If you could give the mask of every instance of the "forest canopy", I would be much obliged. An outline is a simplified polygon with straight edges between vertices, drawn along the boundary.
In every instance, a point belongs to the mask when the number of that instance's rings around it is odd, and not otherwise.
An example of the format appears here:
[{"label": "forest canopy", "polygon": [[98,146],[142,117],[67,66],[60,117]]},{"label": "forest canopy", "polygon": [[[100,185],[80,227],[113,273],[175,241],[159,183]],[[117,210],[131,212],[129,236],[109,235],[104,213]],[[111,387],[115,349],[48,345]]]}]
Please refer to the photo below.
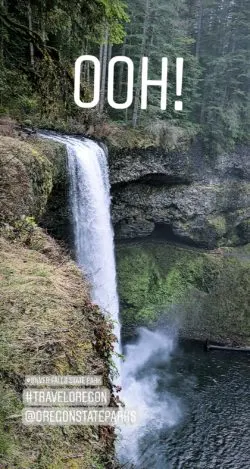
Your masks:
[{"label": "forest canopy", "polygon": [[[249,84],[250,42],[250,0],[84,0],[68,2],[64,0],[1,0],[0,13],[0,60],[1,64],[0,79],[0,112],[23,122],[56,128],[58,123],[77,122],[86,126],[98,120],[108,119],[122,125],[154,130],[160,128],[180,128],[192,133],[199,133],[212,151],[221,151],[249,138],[250,112]],[[95,55],[101,61],[101,96],[98,108],[90,111],[80,109],[75,105],[73,97],[74,65],[76,59],[83,54]],[[127,110],[114,111],[107,104],[106,98],[108,61],[116,55],[124,55],[131,58],[135,66],[134,99],[131,107]],[[166,111],[160,111],[160,89],[149,87],[149,104],[146,111],[140,110],[141,59],[144,55],[149,58],[150,79],[160,79],[162,57],[169,57],[168,102]],[[175,62],[177,57],[184,57],[183,102],[183,112],[175,112],[174,105],[176,97],[175,74]],[[114,97],[118,103],[126,100],[127,71],[125,63],[116,65]],[[86,100],[90,99],[93,91],[93,67],[87,62],[82,72],[82,94]]]}]

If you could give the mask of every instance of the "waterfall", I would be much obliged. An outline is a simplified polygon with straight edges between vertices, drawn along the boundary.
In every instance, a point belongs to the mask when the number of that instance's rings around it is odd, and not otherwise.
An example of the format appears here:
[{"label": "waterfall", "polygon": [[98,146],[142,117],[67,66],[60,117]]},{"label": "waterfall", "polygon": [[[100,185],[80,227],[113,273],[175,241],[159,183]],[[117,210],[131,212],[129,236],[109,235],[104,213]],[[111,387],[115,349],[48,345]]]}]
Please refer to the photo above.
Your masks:
[{"label": "waterfall", "polygon": [[[87,139],[83,140],[67,136],[64,137],[52,134],[41,135],[41,136],[66,144],[68,159],[68,167],[70,182],[70,203],[72,212],[74,239],[76,258],[78,264],[88,278],[91,288],[92,301],[97,304],[105,314],[109,315],[114,323],[114,333],[119,341],[115,345],[115,351],[119,353],[120,334],[119,313],[119,305],[116,284],[116,274],[113,235],[110,213],[109,177],[107,159],[107,151],[92,140]],[[115,363],[118,367],[118,359]]]},{"label": "waterfall", "polygon": [[[40,135],[66,145],[68,157],[68,167],[70,182],[70,200],[72,215],[76,258],[79,266],[88,278],[92,291],[92,299],[114,322],[114,333],[119,341],[115,345],[115,351],[120,353],[120,339],[119,306],[116,284],[116,274],[113,235],[110,213],[109,177],[106,151],[96,143],[88,139],[83,140],[67,136],[60,136],[48,133]],[[142,369],[156,357],[165,361],[169,360],[174,347],[174,334],[167,335],[142,329],[137,343],[126,347],[126,361],[122,368],[121,376],[122,390],[121,397],[125,404],[127,409],[136,409],[138,413],[138,424],[134,427],[123,425],[119,427],[120,437],[117,442],[117,453],[121,461],[135,463],[137,468],[146,467],[139,462],[141,458],[140,445],[144,450],[143,441],[149,430],[153,428],[155,435],[160,428],[174,426],[180,418],[180,410],[175,400],[166,392],[160,400],[157,392],[158,376],[151,373],[149,377],[141,376]],[[120,372],[119,358],[115,359],[116,366]]]}]

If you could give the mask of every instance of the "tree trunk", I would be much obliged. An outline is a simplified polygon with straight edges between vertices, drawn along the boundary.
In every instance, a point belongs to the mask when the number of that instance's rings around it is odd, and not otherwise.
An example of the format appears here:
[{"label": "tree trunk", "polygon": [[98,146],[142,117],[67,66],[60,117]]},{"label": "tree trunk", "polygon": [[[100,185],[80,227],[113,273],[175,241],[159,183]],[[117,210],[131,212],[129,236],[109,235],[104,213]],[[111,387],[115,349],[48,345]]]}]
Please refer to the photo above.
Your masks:
[{"label": "tree trunk", "polygon": [[[3,29],[4,31],[4,26],[1,20],[1,34],[0,51],[0,57],[1,65],[3,68],[4,56],[4,41],[3,36],[4,38]],[[2,10],[4,7],[4,0],[1,0],[1,4]]]},{"label": "tree trunk", "polygon": [[145,8],[145,12],[143,28],[143,36],[142,38],[140,59],[138,72],[136,85],[135,92],[134,106],[132,119],[132,123],[133,127],[136,127],[138,122],[138,114],[140,102],[141,81],[142,67],[142,57],[144,56],[145,52],[146,44],[146,40],[149,22],[149,12],[150,0],[147,0],[146,3]]},{"label": "tree trunk", "polygon": [[[32,12],[30,0],[28,0],[27,9],[28,7],[28,19],[29,31],[32,35],[33,32],[32,25]],[[30,42],[30,61],[33,68],[34,65],[34,46],[32,42]]]},{"label": "tree trunk", "polygon": [[[124,62],[121,62],[119,69],[118,82],[118,97],[121,98],[122,96],[123,84],[124,66]],[[122,47],[121,56],[125,56],[126,52],[126,39],[125,37],[125,41]]]},{"label": "tree trunk", "polygon": [[196,49],[195,54],[197,59],[199,59],[200,53],[201,40],[202,30],[203,11],[203,0],[199,0],[199,8],[198,25],[197,32]]},{"label": "tree trunk", "polygon": [[46,33],[45,20],[44,15],[41,22],[41,33],[42,39],[44,44],[46,44]]},{"label": "tree trunk", "polygon": [[103,44],[100,45],[99,54],[99,59],[101,67],[102,70],[103,55],[103,48],[104,48]]},{"label": "tree trunk", "polygon": [[105,97],[106,81],[107,69],[108,49],[108,28],[106,28],[105,37],[105,42],[103,48],[103,52],[101,70],[101,80],[100,99],[100,108],[99,106],[100,113],[103,113],[105,102]]},{"label": "tree trunk", "polygon": [[112,50],[113,46],[111,43],[108,47],[108,62],[111,60],[112,56]]},{"label": "tree trunk", "polygon": [[[102,75],[103,63],[103,59],[104,45],[102,44],[100,44],[99,53],[100,71],[101,69],[101,81],[102,79]],[[99,112],[100,110],[100,102],[99,100],[98,107]],[[101,84],[100,85],[101,87]]]}]

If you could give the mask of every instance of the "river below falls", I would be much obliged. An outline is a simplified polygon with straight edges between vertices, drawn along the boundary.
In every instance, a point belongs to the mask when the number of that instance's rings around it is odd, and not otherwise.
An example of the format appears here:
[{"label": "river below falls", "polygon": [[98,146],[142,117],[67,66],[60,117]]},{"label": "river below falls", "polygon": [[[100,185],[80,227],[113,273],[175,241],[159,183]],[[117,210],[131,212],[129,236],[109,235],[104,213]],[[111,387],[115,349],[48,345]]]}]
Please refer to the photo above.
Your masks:
[{"label": "river below falls", "polygon": [[150,358],[137,373],[137,379],[142,382],[145,376],[149,382],[157,383],[154,391],[157,402],[164,401],[168,397],[170,407],[175,404],[178,409],[178,417],[174,423],[169,425],[167,413],[165,419],[158,428],[149,424],[143,429],[138,429],[138,448],[135,467],[143,469],[250,469],[250,354],[215,351],[211,352],[204,351],[203,346],[197,343],[186,342],[175,345],[171,353],[166,355],[166,360],[161,351],[151,354]]}]

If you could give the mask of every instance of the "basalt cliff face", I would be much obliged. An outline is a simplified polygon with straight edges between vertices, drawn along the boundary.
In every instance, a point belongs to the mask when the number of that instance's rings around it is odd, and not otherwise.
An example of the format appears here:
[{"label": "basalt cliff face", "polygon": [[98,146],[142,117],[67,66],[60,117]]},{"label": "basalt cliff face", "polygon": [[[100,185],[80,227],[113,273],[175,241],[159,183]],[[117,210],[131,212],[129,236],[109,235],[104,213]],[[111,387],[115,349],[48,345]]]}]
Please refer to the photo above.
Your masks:
[{"label": "basalt cliff face", "polygon": [[113,207],[113,220],[117,239],[137,238],[160,234],[166,239],[189,243],[202,247],[211,248],[226,245],[234,246],[244,244],[250,241],[250,168],[249,147],[241,145],[236,148],[234,152],[215,157],[207,156],[201,144],[196,141],[187,151],[177,152],[167,152],[162,149],[150,147],[143,149],[110,148],[110,165]]}]

